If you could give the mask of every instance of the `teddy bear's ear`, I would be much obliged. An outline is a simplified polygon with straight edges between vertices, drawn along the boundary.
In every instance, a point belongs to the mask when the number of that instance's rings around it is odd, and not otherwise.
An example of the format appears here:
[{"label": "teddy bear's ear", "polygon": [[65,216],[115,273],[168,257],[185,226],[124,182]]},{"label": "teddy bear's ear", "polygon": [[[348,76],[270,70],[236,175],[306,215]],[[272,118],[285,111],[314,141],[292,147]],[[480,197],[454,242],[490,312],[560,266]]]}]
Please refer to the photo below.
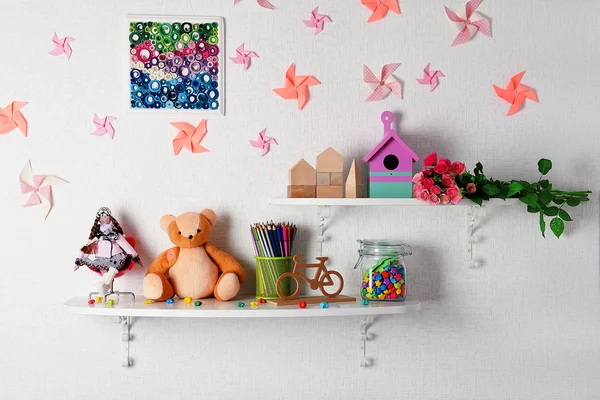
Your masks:
[{"label": "teddy bear's ear", "polygon": [[201,211],[200,214],[207,218],[211,226],[214,226],[215,222],[216,224],[217,217],[215,213],[212,209],[205,209]]},{"label": "teddy bear's ear", "polygon": [[175,216],[168,214],[167,214],[160,219],[160,225],[163,230],[168,232],[168,228],[169,226],[176,218]]}]

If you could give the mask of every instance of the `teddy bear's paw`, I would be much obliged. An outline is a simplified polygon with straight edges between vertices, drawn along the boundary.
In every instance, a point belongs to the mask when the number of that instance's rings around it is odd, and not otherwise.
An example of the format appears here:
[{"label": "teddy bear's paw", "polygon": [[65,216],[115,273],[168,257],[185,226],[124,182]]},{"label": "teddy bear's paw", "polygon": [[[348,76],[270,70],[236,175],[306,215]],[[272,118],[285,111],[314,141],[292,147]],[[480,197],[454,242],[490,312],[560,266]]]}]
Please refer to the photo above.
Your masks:
[{"label": "teddy bear's paw", "polygon": [[235,273],[226,273],[221,276],[218,280],[215,286],[214,294],[216,298],[223,301],[227,301],[233,298],[238,294],[240,287],[240,283],[239,279]]},{"label": "teddy bear's paw", "polygon": [[163,301],[174,296],[172,287],[164,275],[163,276],[156,274],[148,274],[144,279],[143,284],[144,296],[149,299],[154,300]]}]

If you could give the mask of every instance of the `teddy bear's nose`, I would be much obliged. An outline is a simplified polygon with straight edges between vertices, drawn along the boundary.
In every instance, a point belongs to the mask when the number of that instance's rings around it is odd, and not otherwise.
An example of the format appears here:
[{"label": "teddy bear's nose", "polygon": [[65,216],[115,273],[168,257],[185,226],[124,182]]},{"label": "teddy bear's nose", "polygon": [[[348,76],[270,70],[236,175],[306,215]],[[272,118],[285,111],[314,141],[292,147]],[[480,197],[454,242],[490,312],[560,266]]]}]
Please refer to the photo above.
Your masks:
[{"label": "teddy bear's nose", "polygon": [[193,238],[193,235],[189,235],[188,238],[191,239]]}]

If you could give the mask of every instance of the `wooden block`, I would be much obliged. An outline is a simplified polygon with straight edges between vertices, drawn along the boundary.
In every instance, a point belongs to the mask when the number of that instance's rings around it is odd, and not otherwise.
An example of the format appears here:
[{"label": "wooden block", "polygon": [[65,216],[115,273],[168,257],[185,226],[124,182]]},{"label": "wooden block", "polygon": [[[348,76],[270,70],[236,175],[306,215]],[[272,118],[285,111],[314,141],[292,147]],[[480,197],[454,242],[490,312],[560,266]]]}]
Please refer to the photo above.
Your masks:
[{"label": "wooden block", "polygon": [[317,178],[316,185],[319,186],[327,186],[331,185],[331,174],[327,172],[323,173],[320,172],[316,174]]},{"label": "wooden block", "polygon": [[343,157],[336,151],[330,147],[324,151],[317,156],[317,160],[316,165],[317,172],[338,172],[343,173]]},{"label": "wooden block", "polygon": [[343,186],[317,186],[317,197],[320,198],[343,198]]},{"label": "wooden block", "polygon": [[306,185],[305,187],[304,185],[304,189],[303,193],[304,193],[303,197],[306,198],[315,198],[316,196],[316,186],[312,185]]},{"label": "wooden block", "polygon": [[329,173],[331,174],[331,178],[330,178],[332,187],[333,186],[342,186],[343,184],[343,173],[339,172],[334,172],[336,173]]},{"label": "wooden block", "polygon": [[297,306],[302,301],[306,302],[306,304],[318,304],[322,302],[334,303],[343,302],[353,302],[357,299],[354,297],[342,295],[338,295],[337,297],[332,298],[324,296],[316,296],[298,297],[294,299],[287,300],[281,299],[267,299],[267,303],[272,304],[276,306],[288,306],[293,305]]},{"label": "wooden block", "polygon": [[314,168],[308,163],[303,159],[301,159],[291,167],[289,171],[289,185],[316,185],[316,172]]},{"label": "wooden block", "polygon": [[364,192],[364,188],[362,182],[362,178],[360,174],[356,160],[353,160],[346,182],[346,198],[360,198],[365,197]]},{"label": "wooden block", "polygon": [[346,185],[345,190],[345,197],[348,198],[358,198],[357,195],[357,187],[353,185]]},{"label": "wooden block", "polygon": [[304,192],[305,186],[301,185],[288,185],[287,190],[287,197],[290,198],[304,198]]}]

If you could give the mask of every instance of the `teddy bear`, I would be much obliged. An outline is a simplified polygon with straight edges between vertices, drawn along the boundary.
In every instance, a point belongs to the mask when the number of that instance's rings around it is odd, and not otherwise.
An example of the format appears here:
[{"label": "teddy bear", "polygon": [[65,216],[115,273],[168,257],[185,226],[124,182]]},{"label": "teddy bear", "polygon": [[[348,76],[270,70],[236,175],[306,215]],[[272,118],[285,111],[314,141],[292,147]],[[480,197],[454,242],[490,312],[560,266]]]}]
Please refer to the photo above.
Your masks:
[{"label": "teddy bear", "polygon": [[207,297],[213,294],[219,300],[226,301],[235,297],[245,279],[245,272],[239,263],[230,255],[207,242],[218,217],[212,209],[205,209],[200,212],[189,212],[176,217],[172,215],[166,215],[161,218],[160,223],[161,228],[167,232],[170,240],[175,246],[161,253],[152,263],[149,267],[143,282],[144,297],[156,301],[165,301],[176,295],[180,298],[187,298],[198,299]]}]

